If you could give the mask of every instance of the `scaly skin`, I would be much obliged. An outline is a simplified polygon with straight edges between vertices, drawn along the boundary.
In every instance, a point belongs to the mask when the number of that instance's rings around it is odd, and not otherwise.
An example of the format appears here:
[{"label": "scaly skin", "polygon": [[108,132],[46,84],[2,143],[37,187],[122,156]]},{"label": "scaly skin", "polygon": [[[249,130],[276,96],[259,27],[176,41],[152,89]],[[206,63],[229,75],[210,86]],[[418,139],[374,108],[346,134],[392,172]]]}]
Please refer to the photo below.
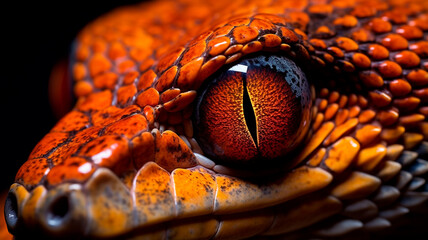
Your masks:
[{"label": "scaly skin", "polygon": [[[145,236],[155,238],[189,239],[194,238],[240,238],[277,235],[300,238],[317,237],[369,236],[387,228],[414,209],[420,212],[428,197],[427,179],[428,123],[428,5],[427,1],[348,1],[225,1],[199,2],[182,0],[153,2],[118,9],[98,19],[86,27],[77,38],[71,65],[77,104],[39,143],[16,175],[16,182],[11,187],[6,212],[11,214],[7,219],[9,230],[18,236],[30,233],[52,236],[78,236],[90,238]],[[192,119],[193,105],[199,87],[223,66],[239,62],[245,55],[274,54],[283,55],[306,67],[312,87],[312,122],[300,147],[286,156],[288,166],[268,166],[276,169],[280,176],[251,178],[244,177],[253,173],[221,165],[205,158],[194,134]]]}]

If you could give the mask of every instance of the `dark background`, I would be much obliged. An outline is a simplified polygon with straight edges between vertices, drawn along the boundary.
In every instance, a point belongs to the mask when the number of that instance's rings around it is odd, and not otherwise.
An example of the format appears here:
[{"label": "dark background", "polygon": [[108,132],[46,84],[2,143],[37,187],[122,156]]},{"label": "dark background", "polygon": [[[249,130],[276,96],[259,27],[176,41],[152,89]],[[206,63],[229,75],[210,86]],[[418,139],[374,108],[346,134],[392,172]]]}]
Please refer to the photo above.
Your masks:
[{"label": "dark background", "polygon": [[37,1],[6,1],[2,3],[0,17],[0,34],[1,44],[0,51],[1,61],[0,76],[1,96],[0,107],[1,126],[0,137],[1,141],[0,158],[0,191],[8,188],[13,181],[15,175],[20,166],[26,161],[32,149],[43,136],[50,130],[57,120],[51,110],[48,95],[48,81],[51,70],[54,64],[68,56],[73,39],[84,26],[97,17],[121,5],[126,5],[141,2],[137,0],[119,0],[90,1],[76,0],[74,1],[57,1],[53,2]]}]

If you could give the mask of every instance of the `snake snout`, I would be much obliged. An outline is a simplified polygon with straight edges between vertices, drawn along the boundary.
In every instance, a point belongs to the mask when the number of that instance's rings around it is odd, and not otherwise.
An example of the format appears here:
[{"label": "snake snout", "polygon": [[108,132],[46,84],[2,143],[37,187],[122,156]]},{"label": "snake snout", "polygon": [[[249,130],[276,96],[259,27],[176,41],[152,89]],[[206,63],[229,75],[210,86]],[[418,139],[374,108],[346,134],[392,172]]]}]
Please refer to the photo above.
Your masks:
[{"label": "snake snout", "polygon": [[20,235],[30,236],[34,234],[43,236],[47,233],[52,236],[57,237],[68,237],[72,238],[75,234],[84,235],[87,215],[86,204],[86,199],[83,194],[79,185],[66,184],[47,190],[42,186],[37,187],[28,193],[23,186],[17,184],[12,186],[5,203],[5,216],[9,231],[16,236],[22,236]]}]

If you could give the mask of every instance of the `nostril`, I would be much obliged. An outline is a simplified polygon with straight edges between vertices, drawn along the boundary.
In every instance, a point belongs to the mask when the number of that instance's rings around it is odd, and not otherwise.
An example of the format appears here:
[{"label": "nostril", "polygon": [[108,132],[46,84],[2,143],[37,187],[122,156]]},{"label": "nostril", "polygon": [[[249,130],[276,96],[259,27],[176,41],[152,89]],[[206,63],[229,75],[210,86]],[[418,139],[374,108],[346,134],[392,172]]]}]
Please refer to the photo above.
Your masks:
[{"label": "nostril", "polygon": [[18,205],[16,195],[11,192],[9,192],[5,202],[4,212],[6,221],[9,231],[11,231],[12,232],[16,227],[18,220]]},{"label": "nostril", "polygon": [[63,195],[54,200],[48,210],[47,215],[47,224],[53,227],[57,227],[61,226],[68,217],[68,213],[70,212],[70,204],[68,196],[64,195]]}]

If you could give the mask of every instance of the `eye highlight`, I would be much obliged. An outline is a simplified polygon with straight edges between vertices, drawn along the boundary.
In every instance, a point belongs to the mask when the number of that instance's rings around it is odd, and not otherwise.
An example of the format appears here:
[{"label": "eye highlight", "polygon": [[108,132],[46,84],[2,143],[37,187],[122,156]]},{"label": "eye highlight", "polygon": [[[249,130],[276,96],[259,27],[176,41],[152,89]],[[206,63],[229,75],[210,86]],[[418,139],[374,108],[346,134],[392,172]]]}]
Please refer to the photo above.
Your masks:
[{"label": "eye highlight", "polygon": [[203,89],[197,100],[194,120],[196,128],[196,136],[201,147],[205,154],[215,161],[231,164],[241,163],[256,164],[268,160],[280,159],[297,147],[310,126],[311,93],[309,84],[304,73],[294,62],[285,57],[272,55],[273,56],[262,56],[246,59],[213,77]]}]

